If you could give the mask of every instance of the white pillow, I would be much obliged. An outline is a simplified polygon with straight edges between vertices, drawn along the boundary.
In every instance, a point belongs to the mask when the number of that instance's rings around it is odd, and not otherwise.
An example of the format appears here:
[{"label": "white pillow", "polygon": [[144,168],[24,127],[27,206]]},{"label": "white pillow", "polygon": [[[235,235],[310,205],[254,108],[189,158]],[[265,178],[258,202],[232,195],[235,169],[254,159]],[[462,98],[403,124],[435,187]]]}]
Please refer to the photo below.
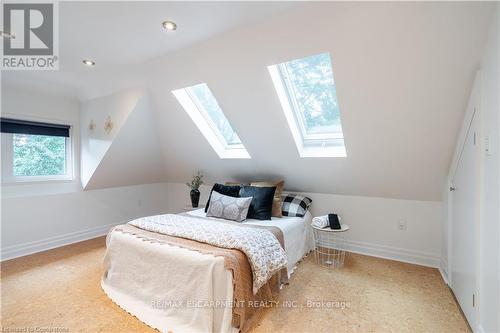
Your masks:
[{"label": "white pillow", "polygon": [[252,197],[245,197],[243,198],[227,196],[213,190],[210,200],[209,206],[206,217],[215,217],[240,222],[246,219],[251,201],[252,201]]}]

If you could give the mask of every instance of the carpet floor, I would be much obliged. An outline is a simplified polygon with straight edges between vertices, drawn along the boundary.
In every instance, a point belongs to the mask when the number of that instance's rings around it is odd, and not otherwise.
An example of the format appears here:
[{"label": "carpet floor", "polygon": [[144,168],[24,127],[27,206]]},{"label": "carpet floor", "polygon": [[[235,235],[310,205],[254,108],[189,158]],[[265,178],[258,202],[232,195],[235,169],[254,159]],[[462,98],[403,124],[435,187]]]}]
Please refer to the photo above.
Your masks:
[{"label": "carpet floor", "polygon": [[[261,308],[257,325],[252,329],[252,333],[269,332],[466,332],[470,331],[451,293],[436,269],[349,253],[344,268],[333,270],[317,266],[312,255],[303,260],[292,277],[289,285],[285,286],[273,307]],[[100,287],[104,250],[104,237],[91,240],[8,261],[1,263],[1,320],[2,332],[36,332],[44,330],[48,332],[155,332],[109,300]]]}]

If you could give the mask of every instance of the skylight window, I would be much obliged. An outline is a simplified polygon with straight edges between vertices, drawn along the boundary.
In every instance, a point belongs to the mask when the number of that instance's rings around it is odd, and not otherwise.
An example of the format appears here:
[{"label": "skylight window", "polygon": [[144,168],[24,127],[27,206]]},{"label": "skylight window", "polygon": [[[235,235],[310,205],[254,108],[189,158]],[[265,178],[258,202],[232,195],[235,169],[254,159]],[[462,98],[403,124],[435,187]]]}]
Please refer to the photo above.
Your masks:
[{"label": "skylight window", "polygon": [[346,153],[340,117],[340,113],[333,74],[332,66],[329,53],[321,54],[293,60],[268,67],[274,85],[291,131],[301,157],[345,157]]},{"label": "skylight window", "polygon": [[236,132],[234,131],[212,93],[206,83],[171,91],[213,148],[220,158],[251,158],[241,141]]}]

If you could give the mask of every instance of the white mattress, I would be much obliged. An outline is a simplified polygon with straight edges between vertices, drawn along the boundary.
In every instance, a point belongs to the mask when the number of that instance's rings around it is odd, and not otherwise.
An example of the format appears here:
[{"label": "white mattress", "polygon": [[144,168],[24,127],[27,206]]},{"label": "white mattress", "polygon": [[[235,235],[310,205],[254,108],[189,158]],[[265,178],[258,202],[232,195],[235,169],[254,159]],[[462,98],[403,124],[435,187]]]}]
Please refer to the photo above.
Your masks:
[{"label": "white mattress", "polygon": [[[288,274],[290,275],[294,270],[297,264],[303,257],[306,254],[313,249],[313,240],[311,230],[311,223],[312,217],[309,211],[304,217],[286,217],[278,218],[274,217],[270,220],[265,220],[247,219],[241,223],[266,226],[274,226],[278,228],[283,232],[285,247],[285,251],[288,263]],[[204,208],[187,212],[187,214],[193,216],[217,220],[217,218],[207,217]]]}]

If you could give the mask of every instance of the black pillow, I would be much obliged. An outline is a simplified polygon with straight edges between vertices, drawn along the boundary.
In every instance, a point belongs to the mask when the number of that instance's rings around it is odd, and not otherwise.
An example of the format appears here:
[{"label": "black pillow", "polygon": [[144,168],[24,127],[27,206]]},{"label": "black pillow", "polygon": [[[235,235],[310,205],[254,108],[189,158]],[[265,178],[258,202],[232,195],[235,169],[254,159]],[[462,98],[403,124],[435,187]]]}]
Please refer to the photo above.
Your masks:
[{"label": "black pillow", "polygon": [[272,187],[264,187],[246,186],[242,186],[239,192],[239,197],[253,197],[252,201],[250,205],[248,213],[247,218],[252,218],[260,220],[270,220],[272,215],[273,198],[276,190],[276,186]]},{"label": "black pillow", "polygon": [[205,214],[208,210],[208,209],[212,193],[214,191],[224,195],[233,197],[237,197],[239,196],[239,192],[241,187],[238,185],[234,186],[230,186],[216,183],[212,188],[206,205],[205,208]]}]

